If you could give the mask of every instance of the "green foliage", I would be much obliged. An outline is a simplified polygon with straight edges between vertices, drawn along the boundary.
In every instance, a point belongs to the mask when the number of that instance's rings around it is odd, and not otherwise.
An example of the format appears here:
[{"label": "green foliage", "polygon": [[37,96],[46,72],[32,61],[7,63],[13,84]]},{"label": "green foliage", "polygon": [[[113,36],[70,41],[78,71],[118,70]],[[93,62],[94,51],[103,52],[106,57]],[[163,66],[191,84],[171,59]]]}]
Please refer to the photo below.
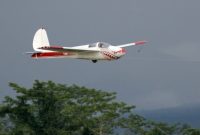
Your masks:
[{"label": "green foliage", "polygon": [[4,102],[0,109],[0,117],[8,117],[9,121],[11,121],[13,126],[12,129],[12,134],[34,134],[50,135],[71,134],[69,135],[78,134],[111,134],[115,127],[119,126],[119,121],[126,113],[130,113],[134,106],[129,106],[122,102],[115,102],[116,93],[104,92],[100,90],[90,89],[83,87],[75,86],[77,85],[68,86],[60,84],[56,84],[50,81],[46,82],[35,81],[32,88],[28,89],[20,86],[14,83],[10,83],[10,87],[12,87],[17,93],[16,98],[6,97]]},{"label": "green foliage", "polygon": [[200,129],[188,128],[187,128],[183,130],[183,135],[200,135]]},{"label": "green foliage", "polygon": [[200,135],[200,130],[198,129],[194,129],[189,126],[190,125],[184,124],[172,124],[170,125],[166,123],[160,122],[156,122],[147,120],[144,118],[136,114],[132,114],[134,113],[130,114],[128,118],[124,118],[122,123],[123,125],[122,127],[126,129],[126,135],[162,135]]},{"label": "green foliage", "polygon": [[113,131],[116,129],[124,129],[126,133],[123,134],[138,135],[200,135],[200,130],[191,128],[190,126],[181,124],[169,125],[165,123],[160,123],[149,121],[138,115],[133,113],[134,106],[130,106],[123,102],[116,101],[116,93],[112,92],[107,92],[99,90],[84,88],[86,87],[80,87],[76,85],[69,86],[61,84],[57,84],[51,81],[43,82],[36,80],[31,88],[28,89],[20,86],[14,83],[10,83],[10,87],[17,92],[16,97],[5,97],[5,101],[0,105],[0,135],[102,135],[117,134]]}]

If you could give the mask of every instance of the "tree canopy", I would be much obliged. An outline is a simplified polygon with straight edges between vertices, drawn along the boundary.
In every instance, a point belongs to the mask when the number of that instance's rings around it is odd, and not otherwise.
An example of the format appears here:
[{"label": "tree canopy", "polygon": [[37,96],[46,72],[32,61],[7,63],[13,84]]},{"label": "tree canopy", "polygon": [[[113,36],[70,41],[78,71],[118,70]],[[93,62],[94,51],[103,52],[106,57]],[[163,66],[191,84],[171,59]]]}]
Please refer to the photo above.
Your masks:
[{"label": "tree canopy", "polygon": [[193,133],[199,134],[199,130],[187,126],[179,125],[169,125],[165,123],[161,123],[151,122],[140,116],[134,113],[135,106],[127,105],[126,103],[117,101],[115,92],[104,92],[106,91],[92,89],[75,85],[70,86],[62,84],[57,84],[51,81],[43,82],[36,80],[33,84],[32,88],[26,88],[14,83],[9,84],[12,89],[16,91],[17,95],[14,97],[7,96],[0,107],[0,128],[1,134],[23,135],[103,135],[116,134],[119,129],[128,134],[149,135],[163,135],[167,134],[170,135],[182,133],[186,135],[194,135],[190,133]]}]

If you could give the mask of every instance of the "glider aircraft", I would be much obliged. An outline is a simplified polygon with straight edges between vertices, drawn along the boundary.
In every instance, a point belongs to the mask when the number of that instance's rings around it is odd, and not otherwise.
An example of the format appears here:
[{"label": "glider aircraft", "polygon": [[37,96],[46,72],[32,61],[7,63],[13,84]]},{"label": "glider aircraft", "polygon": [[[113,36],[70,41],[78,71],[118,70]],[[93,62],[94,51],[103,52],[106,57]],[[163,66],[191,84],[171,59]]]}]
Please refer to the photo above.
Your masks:
[{"label": "glider aircraft", "polygon": [[39,28],[41,29],[37,30],[34,36],[33,41],[33,50],[34,48],[35,52],[27,52],[28,54],[32,54],[31,57],[35,59],[44,58],[70,58],[83,59],[90,60],[94,63],[95,63],[99,60],[116,60],[120,58],[124,55],[126,54],[126,52],[124,48],[130,46],[142,45],[147,42],[145,41],[141,41],[125,44],[114,46],[110,44],[103,42],[98,42],[90,44],[78,46],[70,47],[54,46],[50,46],[46,30],[43,28]]}]

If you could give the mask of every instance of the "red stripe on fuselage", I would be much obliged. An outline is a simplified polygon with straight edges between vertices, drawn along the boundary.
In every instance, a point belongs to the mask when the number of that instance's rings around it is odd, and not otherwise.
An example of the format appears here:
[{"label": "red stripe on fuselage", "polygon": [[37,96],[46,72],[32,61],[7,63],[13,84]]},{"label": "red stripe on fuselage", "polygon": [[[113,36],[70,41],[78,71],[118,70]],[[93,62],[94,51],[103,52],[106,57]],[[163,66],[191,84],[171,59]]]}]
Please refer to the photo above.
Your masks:
[{"label": "red stripe on fuselage", "polygon": [[58,52],[38,52],[40,53],[35,53],[30,57],[35,58],[44,58],[47,57],[45,58],[52,57],[59,57],[68,56],[69,54],[68,53]]},{"label": "red stripe on fuselage", "polygon": [[52,49],[50,48],[55,49],[63,49],[63,47],[59,46],[45,46],[38,49],[47,49],[49,48]]}]

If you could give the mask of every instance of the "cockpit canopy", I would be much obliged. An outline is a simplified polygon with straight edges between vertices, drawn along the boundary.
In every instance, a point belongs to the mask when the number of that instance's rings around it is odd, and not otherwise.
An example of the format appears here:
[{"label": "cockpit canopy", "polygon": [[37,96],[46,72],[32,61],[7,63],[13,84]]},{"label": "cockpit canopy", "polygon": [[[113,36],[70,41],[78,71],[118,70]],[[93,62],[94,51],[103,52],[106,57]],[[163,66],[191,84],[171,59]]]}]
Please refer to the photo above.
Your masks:
[{"label": "cockpit canopy", "polygon": [[107,48],[111,45],[110,44],[103,42],[98,42],[96,43],[90,44],[89,47],[96,47],[103,48]]}]

